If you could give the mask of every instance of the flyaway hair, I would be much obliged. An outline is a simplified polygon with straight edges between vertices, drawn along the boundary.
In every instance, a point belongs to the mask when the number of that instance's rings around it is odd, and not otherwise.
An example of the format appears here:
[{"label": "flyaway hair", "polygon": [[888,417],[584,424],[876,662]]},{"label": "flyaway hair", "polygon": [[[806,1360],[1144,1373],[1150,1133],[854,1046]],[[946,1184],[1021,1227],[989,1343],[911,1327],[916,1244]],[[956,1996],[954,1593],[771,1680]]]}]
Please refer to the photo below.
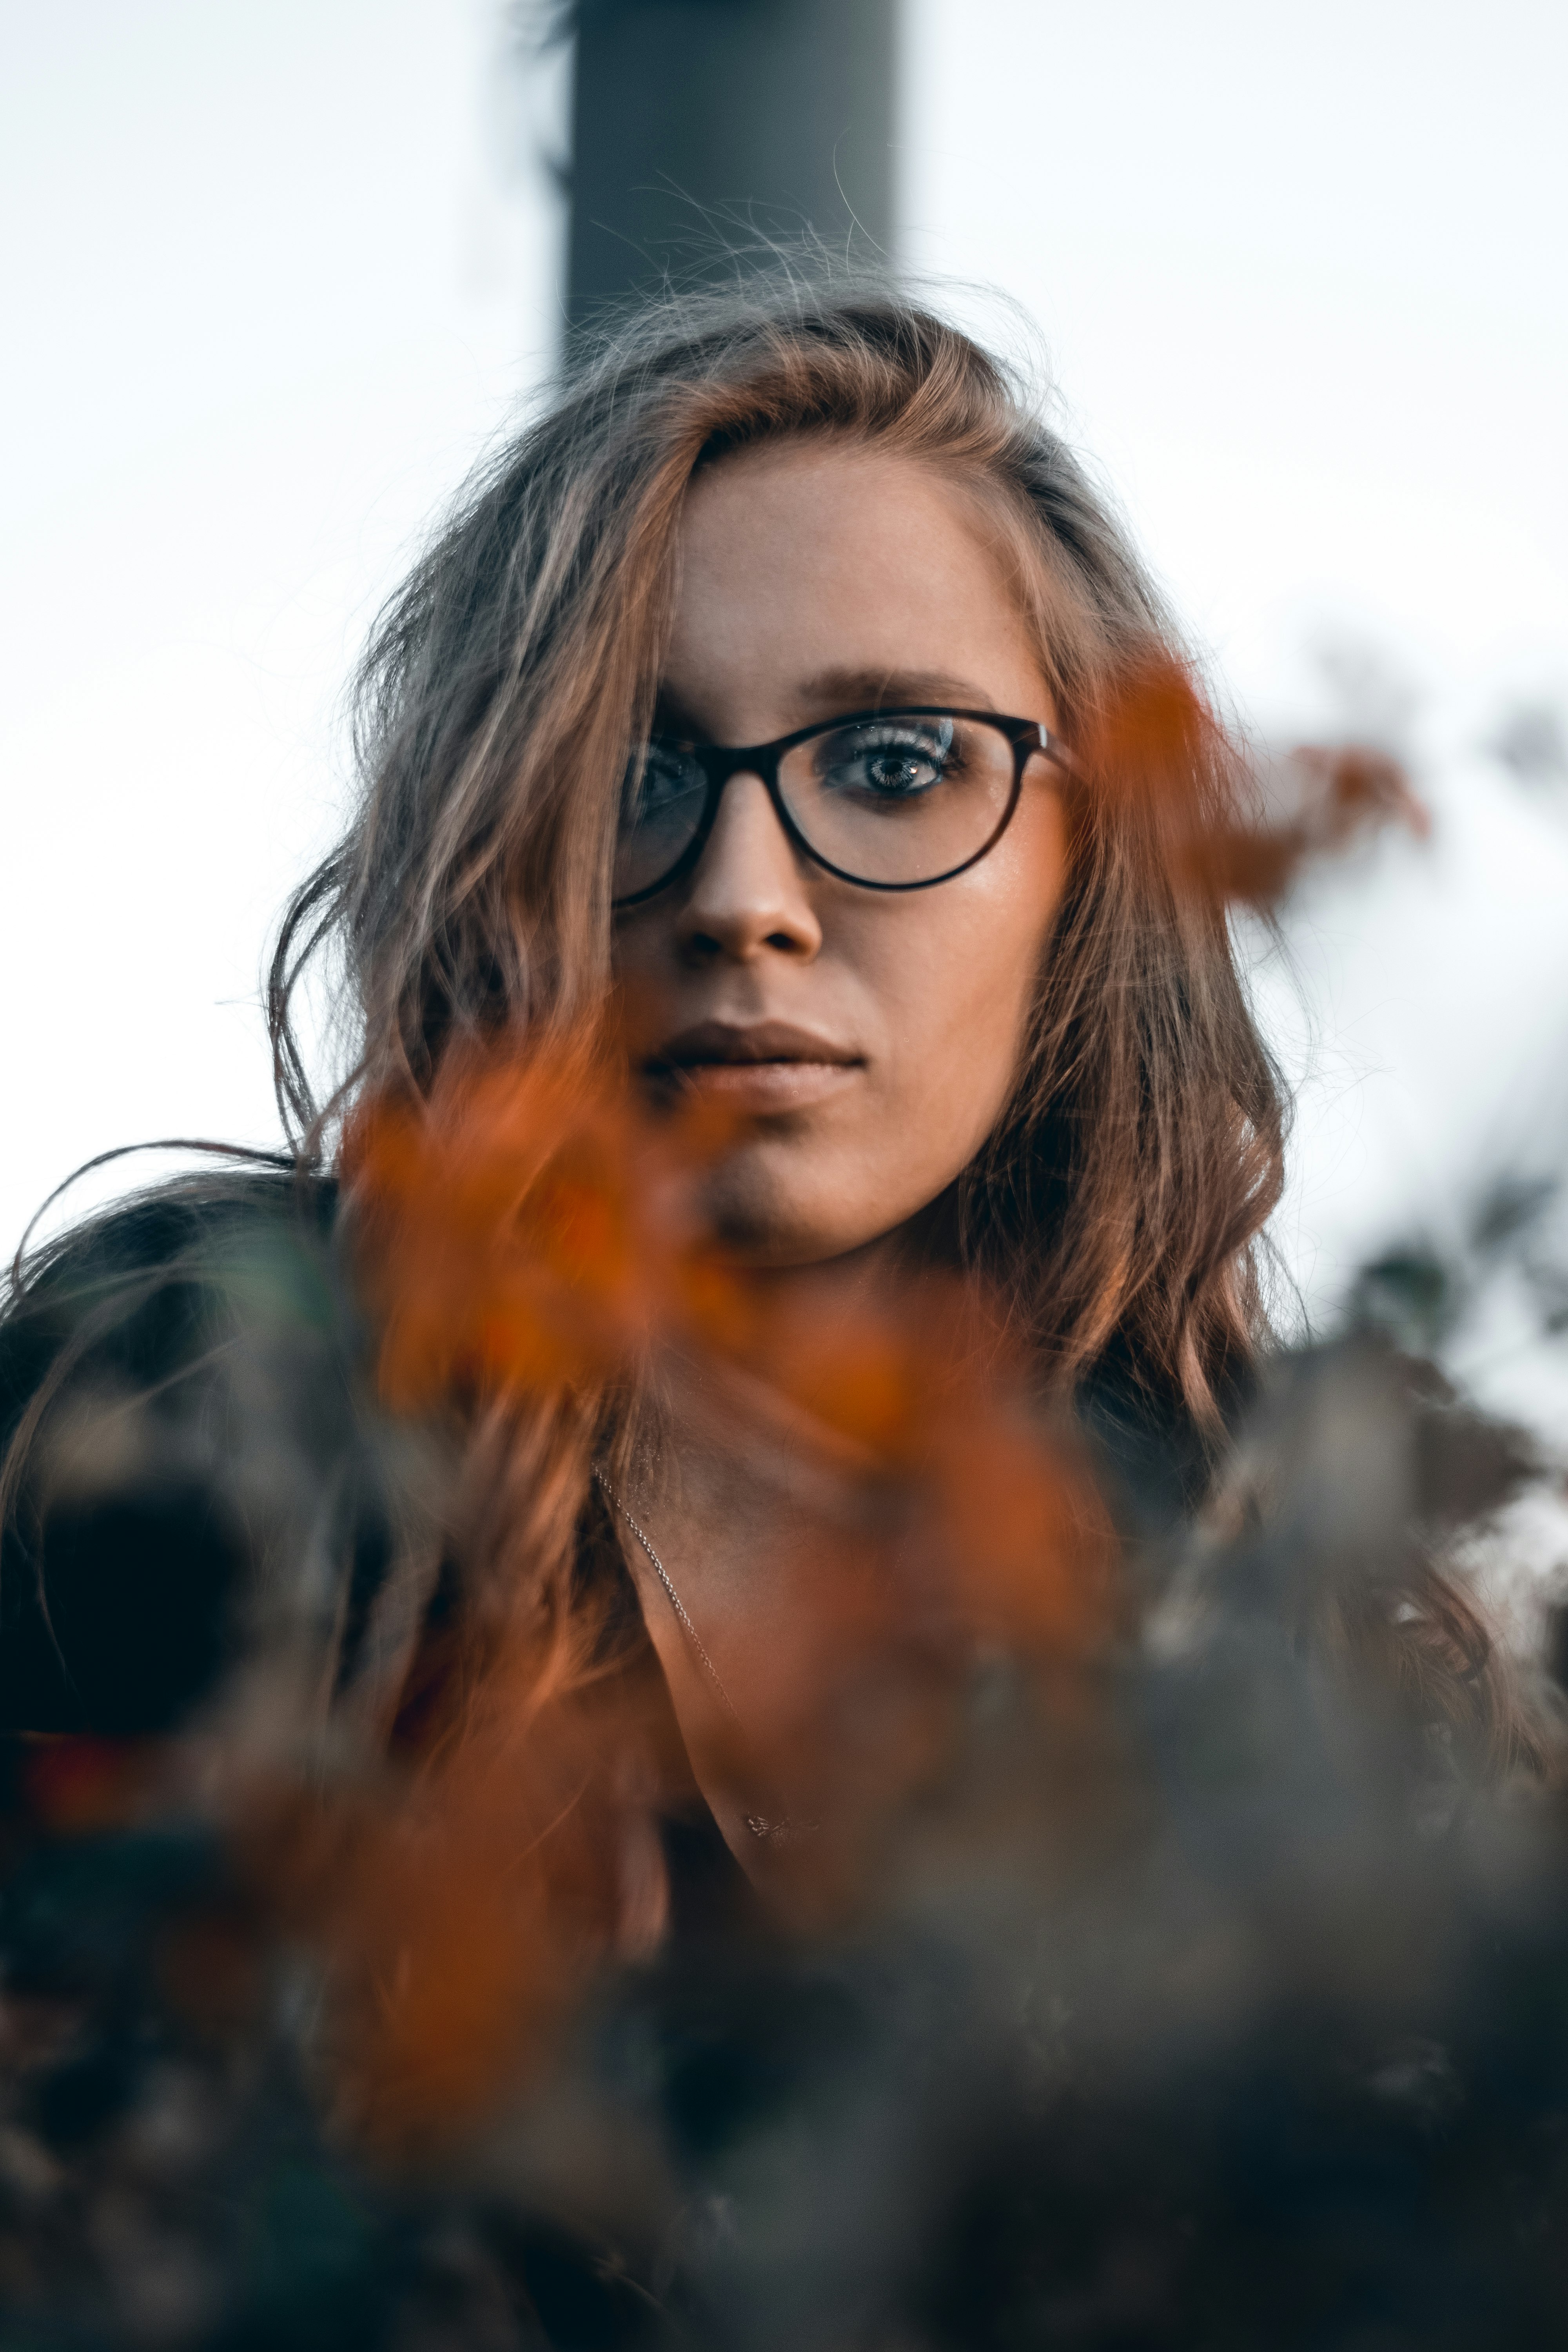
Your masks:
[{"label": "flyaway hair", "polygon": [[[1063,1395],[1102,1362],[1173,1423],[1212,1434],[1262,1331],[1256,1242],[1280,1190],[1285,1112],[1277,1076],[1250,1017],[1218,899],[1184,886],[1182,833],[1246,824],[1248,780],[1124,530],[1046,414],[1047,403],[956,327],[888,284],[781,277],[640,310],[578,362],[539,416],[490,458],[377,626],[357,684],[358,809],[345,839],[297,894],[279,940],[268,998],[281,1106],[297,1139],[314,1147],[347,1100],[389,1089],[426,1094],[451,1042],[503,1035],[553,1045],[602,1018],[610,988],[610,865],[618,795],[631,748],[649,729],[671,614],[677,532],[692,474],[736,449],[790,435],[829,436],[894,450],[941,469],[984,502],[1083,780],[1070,798],[1070,868],[1011,1107],[955,1202],[963,1254],[1007,1297],[1047,1389]],[[324,1107],[312,1094],[293,1015],[302,973],[326,950],[342,958],[354,1050],[347,1086]]]}]

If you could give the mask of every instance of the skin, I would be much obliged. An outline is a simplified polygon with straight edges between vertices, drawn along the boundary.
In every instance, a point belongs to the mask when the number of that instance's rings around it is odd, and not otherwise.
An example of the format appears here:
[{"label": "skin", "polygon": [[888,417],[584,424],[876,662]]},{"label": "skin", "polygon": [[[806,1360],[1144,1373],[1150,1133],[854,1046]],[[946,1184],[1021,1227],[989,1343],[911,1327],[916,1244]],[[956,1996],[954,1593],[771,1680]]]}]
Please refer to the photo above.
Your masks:
[{"label": "skin", "polygon": [[[837,880],[793,848],[758,778],[733,777],[700,862],[688,880],[619,919],[616,963],[638,1043],[651,1048],[708,1023],[739,1033],[778,1022],[821,1036],[833,1060],[689,1067],[683,1081],[720,1094],[749,1118],[714,1181],[708,1205],[725,1236],[754,1264],[781,1269],[823,1266],[888,1240],[937,1198],[984,1142],[1010,1091],[1037,969],[1063,877],[1063,824],[1048,761],[1035,760],[1007,834],[977,866],[928,891],[885,895]],[[680,587],[661,695],[661,723],[713,743],[762,742],[821,719],[881,705],[943,703],[1056,722],[1046,684],[980,509],[931,467],[888,451],[804,440],[740,453],[700,473],[689,494],[680,543]]]},{"label": "skin", "polygon": [[[830,1318],[867,1297],[929,1229],[931,1211],[992,1130],[1011,1093],[1034,985],[1064,877],[1064,822],[1049,761],[1035,760],[1009,831],[978,866],[926,891],[883,895],[836,879],[795,849],[756,776],[733,777],[699,866],[683,882],[618,918],[615,964],[637,1051],[657,1067],[669,1041],[700,1031],[710,1042],[678,1082],[716,1094],[740,1117],[740,1131],[708,1183],[707,1211],[733,1249],[815,1312]],[[944,704],[1058,722],[984,508],[931,466],[878,448],[803,438],[731,455],[698,475],[688,497],[680,540],[679,596],[660,698],[663,726],[715,743],[753,743],[877,704]],[[785,1651],[811,1684],[811,1568],[821,1524],[788,1462],[766,1444],[724,1442],[694,1373],[691,1392],[673,1400],[669,1471],[626,1498],[659,1550],[744,1722],[758,1721]],[[628,1537],[625,1547],[700,1783],[739,1859],[758,1877],[769,1867],[741,1823],[747,1793],[732,1784],[714,1693],[644,1554]],[[771,1023],[821,1042],[747,1061]]]}]

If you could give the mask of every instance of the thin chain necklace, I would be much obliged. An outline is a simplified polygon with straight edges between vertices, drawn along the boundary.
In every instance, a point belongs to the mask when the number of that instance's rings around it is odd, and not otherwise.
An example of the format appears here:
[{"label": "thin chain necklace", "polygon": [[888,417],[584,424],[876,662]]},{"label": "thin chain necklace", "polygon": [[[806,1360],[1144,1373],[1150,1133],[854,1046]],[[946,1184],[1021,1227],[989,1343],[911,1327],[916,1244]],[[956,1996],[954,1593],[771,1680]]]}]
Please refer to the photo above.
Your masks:
[{"label": "thin chain necklace", "polygon": [[[681,1629],[712,1685],[721,1705],[738,1730],[743,1730],[739,1715],[710,1657],[665,1566],[647,1536],[616,1492],[604,1470],[595,1464],[592,1475],[647,1558],[669,1601]],[[748,1832],[760,1840],[783,1839],[816,1829],[816,1822],[793,1821],[784,1816],[772,1821],[758,1812],[742,1816]]]},{"label": "thin chain necklace", "polygon": [[647,1556],[691,1646],[712,1684],[721,1704],[738,1728],[741,1720],[709,1653],[702,1643],[668,1571],[644,1529],[638,1524],[601,1468],[595,1465],[593,1475]]}]

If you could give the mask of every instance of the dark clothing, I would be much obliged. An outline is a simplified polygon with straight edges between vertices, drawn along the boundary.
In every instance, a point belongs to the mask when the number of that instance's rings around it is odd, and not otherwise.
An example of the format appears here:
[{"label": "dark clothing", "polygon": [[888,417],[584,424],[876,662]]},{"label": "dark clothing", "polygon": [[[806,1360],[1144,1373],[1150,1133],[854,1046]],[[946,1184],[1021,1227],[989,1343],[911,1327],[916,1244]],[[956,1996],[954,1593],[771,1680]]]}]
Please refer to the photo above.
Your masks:
[{"label": "dark clothing", "polygon": [[[92,1814],[93,1741],[1,1741],[0,1945],[8,2068],[0,2083],[0,2336],[125,2352],[156,2338],[208,2352],[690,2347],[692,2352],[898,2342],[938,2352],[1278,2344],[1284,2351],[1552,2343],[1563,2335],[1562,2233],[1568,2045],[1556,2027],[1568,1949],[1561,1822],[1512,1808],[1497,1840],[1407,1828],[1402,1747],[1378,1714],[1338,1711],[1275,1601],[1259,1537],[1247,1531],[1229,1603],[1190,1654],[1126,1649],[1109,1751],[1097,1706],[1050,1707],[999,1674],[973,1711],[963,1769],[884,1903],[818,1937],[777,1933],[694,1791],[663,1821],[670,1932],[647,1965],[583,1980],[538,2105],[444,2167],[420,2143],[412,2169],[361,2163],[319,2116],[318,2003],[225,1839],[197,1812]],[[352,1293],[337,1264],[332,1188],[265,1179],[173,1189],[78,1233],[42,1265],[0,1326],[0,1414],[25,1441],[0,1580],[0,1707],[26,1732],[169,1729],[278,1627],[319,1641],[353,1684],[390,1583],[397,1434],[377,1414]],[[1112,1364],[1086,1385],[1079,1409],[1129,1535],[1158,1549],[1201,1481],[1202,1449]],[[433,1675],[458,1584],[437,1578],[423,1604]]]},{"label": "dark clothing", "polygon": [[118,1736],[164,1731],[183,1717],[244,1647],[258,1576],[277,1572],[289,1547],[328,1544],[342,1557],[350,1608],[374,1547],[374,1514],[363,1512],[365,1449],[355,1422],[355,1333],[331,1250],[334,1187],[260,1174],[189,1180],[112,1211],[56,1244],[11,1300],[0,1326],[0,1441],[15,1473],[0,1555],[0,1728]]},{"label": "dark clothing", "polygon": [[[54,1246],[0,1318],[0,1449],[26,1440],[0,1552],[0,1730],[123,1735],[164,1731],[182,1720],[280,1608],[320,1617],[337,1641],[339,1682],[353,1680],[360,1642],[391,1558],[388,1465],[396,1444],[374,1403],[364,1338],[335,1236],[337,1188],[330,1180],[262,1172],[188,1178],[104,1214]],[[1152,1402],[1125,1368],[1109,1360],[1082,1388],[1080,1417],[1119,1519],[1145,1546],[1178,1525],[1204,1478],[1203,1453],[1186,1419]]]}]

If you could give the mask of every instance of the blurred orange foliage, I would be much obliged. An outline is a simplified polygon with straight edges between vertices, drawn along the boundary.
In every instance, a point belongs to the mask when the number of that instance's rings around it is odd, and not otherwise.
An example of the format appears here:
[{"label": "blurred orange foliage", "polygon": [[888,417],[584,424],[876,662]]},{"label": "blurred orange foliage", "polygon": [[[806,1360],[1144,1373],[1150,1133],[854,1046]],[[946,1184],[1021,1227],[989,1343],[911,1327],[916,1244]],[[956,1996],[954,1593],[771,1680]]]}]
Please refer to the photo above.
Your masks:
[{"label": "blurred orange foliage", "polygon": [[360,1108],[344,1144],[344,1172],[362,1223],[359,1265],[380,1324],[380,1386],[394,1410],[416,1411],[447,1394],[501,1390],[535,1391],[622,1372],[658,1332],[687,1320],[724,1330],[743,1312],[741,1293],[698,1244],[683,1204],[682,1180],[720,1141],[723,1127],[700,1109],[660,1126],[647,1116],[590,1045],[530,1053],[468,1047],[447,1055],[428,1099],[372,1098]]},{"label": "blurred orange foliage", "polygon": [[1431,822],[1399,761],[1385,751],[1356,745],[1296,747],[1280,765],[1294,804],[1271,820],[1237,742],[1223,729],[1190,670],[1164,653],[1132,665],[1092,721],[1079,754],[1092,792],[1139,814],[1169,852],[1168,872],[1180,887],[1210,904],[1238,902],[1262,909],[1279,902],[1308,860],[1346,849],[1356,837],[1394,821],[1424,838]]}]

